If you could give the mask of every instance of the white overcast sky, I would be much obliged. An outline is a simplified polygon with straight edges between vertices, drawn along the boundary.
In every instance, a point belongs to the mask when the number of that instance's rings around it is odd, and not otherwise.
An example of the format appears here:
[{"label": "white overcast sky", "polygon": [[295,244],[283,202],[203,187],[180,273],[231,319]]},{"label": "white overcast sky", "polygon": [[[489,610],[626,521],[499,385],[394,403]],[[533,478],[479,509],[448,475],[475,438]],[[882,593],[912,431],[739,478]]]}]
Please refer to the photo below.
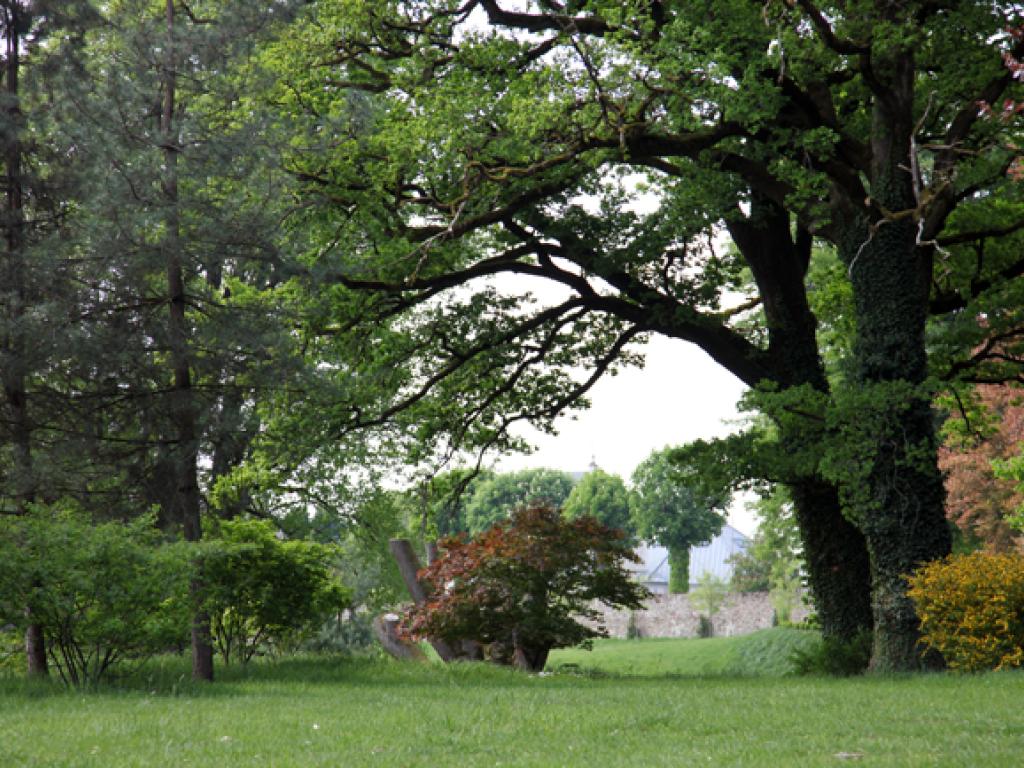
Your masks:
[{"label": "white overcast sky", "polygon": [[[592,407],[574,417],[564,417],[557,422],[560,434],[551,436],[533,430],[519,432],[538,448],[533,454],[506,456],[495,464],[500,471],[545,467],[567,471],[585,471],[593,458],[601,469],[622,476],[627,482],[635,467],[653,451],[669,445],[679,445],[696,439],[723,436],[738,429],[736,403],[746,388],[741,382],[714,362],[701,350],[692,344],[655,335],[646,346],[646,364],[644,368],[625,368],[615,377],[606,377],[595,385],[591,395]],[[730,509],[729,523],[741,531],[751,536],[757,528],[756,518],[746,509],[746,499],[737,498]]]}]

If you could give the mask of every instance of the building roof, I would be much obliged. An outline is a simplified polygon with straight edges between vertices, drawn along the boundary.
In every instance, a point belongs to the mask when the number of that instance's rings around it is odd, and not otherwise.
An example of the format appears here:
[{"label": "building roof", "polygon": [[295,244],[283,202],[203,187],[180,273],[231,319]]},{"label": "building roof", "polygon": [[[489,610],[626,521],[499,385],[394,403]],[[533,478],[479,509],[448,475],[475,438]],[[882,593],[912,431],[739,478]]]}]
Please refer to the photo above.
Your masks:
[{"label": "building roof", "polygon": [[[732,555],[745,550],[750,543],[750,539],[738,530],[726,524],[719,535],[706,545],[690,548],[689,583],[696,584],[704,573],[708,572],[725,581],[730,581],[734,567],[726,561]],[[635,549],[642,562],[632,567],[644,584],[668,584],[670,569],[668,559],[668,550],[660,545],[643,544]]]}]

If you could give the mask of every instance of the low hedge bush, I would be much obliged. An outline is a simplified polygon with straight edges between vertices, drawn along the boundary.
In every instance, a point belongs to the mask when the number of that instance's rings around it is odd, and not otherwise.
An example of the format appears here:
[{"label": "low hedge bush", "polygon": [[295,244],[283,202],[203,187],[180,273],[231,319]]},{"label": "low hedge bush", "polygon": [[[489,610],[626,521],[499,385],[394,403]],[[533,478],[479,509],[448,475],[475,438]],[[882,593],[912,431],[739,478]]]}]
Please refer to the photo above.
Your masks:
[{"label": "low hedge bush", "polygon": [[915,603],[921,626],[923,646],[940,652],[950,668],[969,671],[1018,667],[1024,663],[1024,557],[976,552],[950,556],[924,565],[908,578],[910,588],[908,593]]}]

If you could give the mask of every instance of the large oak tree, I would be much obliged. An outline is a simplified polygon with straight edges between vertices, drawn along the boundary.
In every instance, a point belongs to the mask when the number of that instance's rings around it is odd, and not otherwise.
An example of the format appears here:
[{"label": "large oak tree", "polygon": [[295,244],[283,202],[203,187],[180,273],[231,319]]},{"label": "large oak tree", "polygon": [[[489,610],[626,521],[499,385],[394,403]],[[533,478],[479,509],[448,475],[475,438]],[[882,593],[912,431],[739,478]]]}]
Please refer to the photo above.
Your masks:
[{"label": "large oak tree", "polygon": [[[613,2],[425,1],[317,4],[292,49],[282,49],[281,103],[308,121],[308,152],[297,152],[293,165],[321,206],[308,220],[324,241],[312,273],[364,293],[337,311],[343,321],[385,336],[399,327],[406,336],[379,344],[383,358],[410,360],[401,396],[385,410],[415,405],[436,420],[461,419],[460,438],[494,446],[519,419],[544,422],[584,398],[592,383],[654,332],[693,343],[763,396],[763,407],[779,424],[777,479],[786,483],[794,500],[816,603],[826,634],[847,638],[873,625],[876,669],[917,667],[917,623],[902,575],[949,550],[931,402],[937,381],[1017,377],[1014,343],[1018,332],[1020,192],[1007,171],[1014,160],[1015,113],[1000,106],[1020,90],[1002,57],[1017,53],[1016,6],[974,2]],[[856,337],[842,376],[830,382],[822,362],[806,278],[816,243],[838,254],[852,298]],[[516,287],[530,278],[561,285],[561,300],[530,304]],[[739,299],[745,269],[752,279],[746,300]],[[731,236],[731,250],[722,250],[715,234]]]}]

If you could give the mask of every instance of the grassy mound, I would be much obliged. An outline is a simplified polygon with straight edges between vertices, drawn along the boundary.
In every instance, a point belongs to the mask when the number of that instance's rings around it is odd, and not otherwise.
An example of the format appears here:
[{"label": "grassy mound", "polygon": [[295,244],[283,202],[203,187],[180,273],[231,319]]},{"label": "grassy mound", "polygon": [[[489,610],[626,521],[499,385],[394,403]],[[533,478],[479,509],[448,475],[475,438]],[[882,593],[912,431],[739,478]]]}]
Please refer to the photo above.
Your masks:
[{"label": "grassy mound", "polygon": [[547,669],[624,676],[765,676],[776,677],[791,674],[793,670],[792,655],[797,649],[806,650],[821,642],[817,633],[793,629],[775,628],[735,637],[699,639],[673,639],[661,638],[629,641],[613,639],[595,641],[593,650],[565,649],[553,652]]}]

